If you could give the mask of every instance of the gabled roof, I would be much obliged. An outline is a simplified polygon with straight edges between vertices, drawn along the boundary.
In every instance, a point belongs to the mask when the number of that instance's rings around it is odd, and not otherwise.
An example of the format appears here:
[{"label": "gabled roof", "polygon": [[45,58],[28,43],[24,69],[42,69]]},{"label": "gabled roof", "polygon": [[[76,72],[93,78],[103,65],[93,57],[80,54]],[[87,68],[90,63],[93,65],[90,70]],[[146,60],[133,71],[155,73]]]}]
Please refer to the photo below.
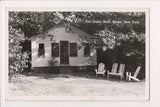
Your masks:
[{"label": "gabled roof", "polygon": [[44,32],[35,36],[31,37],[30,40],[32,40],[38,37],[43,38],[44,36],[47,37],[53,37],[53,35],[47,33],[50,31],[59,27],[65,26],[66,27],[70,28],[74,30],[79,30],[79,32],[82,32],[78,35],[82,38],[85,38],[83,37],[87,35],[89,38],[93,36],[89,34],[79,28],[76,27],[70,23],[65,23],[65,22],[62,24],[60,24],[56,26],[51,28]]}]

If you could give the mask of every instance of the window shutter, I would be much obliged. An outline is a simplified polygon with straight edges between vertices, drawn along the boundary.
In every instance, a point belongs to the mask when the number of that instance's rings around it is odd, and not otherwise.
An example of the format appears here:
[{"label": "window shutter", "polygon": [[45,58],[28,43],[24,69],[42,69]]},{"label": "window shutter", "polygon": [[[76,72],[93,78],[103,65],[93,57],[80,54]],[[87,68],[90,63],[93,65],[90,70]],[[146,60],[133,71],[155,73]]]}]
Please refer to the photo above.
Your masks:
[{"label": "window shutter", "polygon": [[75,43],[70,43],[70,56],[72,57],[76,57],[77,55],[77,44]]},{"label": "window shutter", "polygon": [[53,43],[51,44],[52,50],[52,57],[59,57],[59,43]]},{"label": "window shutter", "polygon": [[85,44],[84,51],[84,56],[87,56],[85,57],[90,56],[90,48],[89,44]]}]

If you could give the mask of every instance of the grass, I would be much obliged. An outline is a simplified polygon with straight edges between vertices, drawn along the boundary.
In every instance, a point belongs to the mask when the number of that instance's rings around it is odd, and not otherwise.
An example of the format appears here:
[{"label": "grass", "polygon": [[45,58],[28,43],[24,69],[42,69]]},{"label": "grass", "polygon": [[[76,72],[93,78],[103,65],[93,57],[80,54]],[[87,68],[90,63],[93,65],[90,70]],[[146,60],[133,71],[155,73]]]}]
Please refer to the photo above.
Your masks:
[{"label": "grass", "polygon": [[20,75],[19,78],[13,80],[13,82],[9,83],[9,95],[12,96],[144,96],[145,94],[145,81],[143,80],[140,82],[128,82],[124,80],[114,79],[107,79],[99,76],[96,80],[95,74],[94,76],[81,76],[84,74],[78,75],[80,76],[75,75],[49,74],[37,74],[33,73],[35,74]]}]

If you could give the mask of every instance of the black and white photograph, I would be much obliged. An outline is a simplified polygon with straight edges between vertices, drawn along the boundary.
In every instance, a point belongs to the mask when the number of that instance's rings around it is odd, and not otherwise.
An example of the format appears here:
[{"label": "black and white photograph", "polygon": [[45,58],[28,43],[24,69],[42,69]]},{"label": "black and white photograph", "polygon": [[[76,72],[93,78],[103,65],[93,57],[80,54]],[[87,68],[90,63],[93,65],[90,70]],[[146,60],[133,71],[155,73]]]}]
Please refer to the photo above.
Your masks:
[{"label": "black and white photograph", "polygon": [[48,10],[23,10],[21,11],[9,9],[6,11],[7,25],[7,39],[8,43],[7,52],[7,67],[8,71],[6,72],[7,80],[7,87],[6,98],[11,99],[27,100],[34,99],[36,100],[40,98],[46,100],[48,99],[53,100],[98,100],[148,100],[149,98],[149,35],[148,31],[149,23],[148,17],[149,11],[148,9],[126,9],[128,8],[122,10],[114,9],[107,11],[107,9],[95,10],[90,9],[76,10],[61,10],[55,9],[47,11]]}]

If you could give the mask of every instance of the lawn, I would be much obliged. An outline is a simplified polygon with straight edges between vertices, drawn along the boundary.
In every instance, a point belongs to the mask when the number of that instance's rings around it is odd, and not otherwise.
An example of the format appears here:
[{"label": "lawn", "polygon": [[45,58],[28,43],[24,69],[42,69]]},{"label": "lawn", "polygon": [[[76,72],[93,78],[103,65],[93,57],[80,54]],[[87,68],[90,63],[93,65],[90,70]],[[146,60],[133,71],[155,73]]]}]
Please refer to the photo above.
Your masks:
[{"label": "lawn", "polygon": [[8,92],[10,96],[132,96],[136,97],[136,96],[140,97],[145,95],[145,81],[143,80],[139,82],[130,82],[123,80],[119,80],[118,78],[114,79],[107,79],[100,76],[96,79],[96,77],[86,77],[73,75],[51,74],[39,74],[33,75],[35,74],[26,75],[22,74],[24,75],[20,75],[19,78],[12,80],[14,81],[8,84],[9,92]]}]

